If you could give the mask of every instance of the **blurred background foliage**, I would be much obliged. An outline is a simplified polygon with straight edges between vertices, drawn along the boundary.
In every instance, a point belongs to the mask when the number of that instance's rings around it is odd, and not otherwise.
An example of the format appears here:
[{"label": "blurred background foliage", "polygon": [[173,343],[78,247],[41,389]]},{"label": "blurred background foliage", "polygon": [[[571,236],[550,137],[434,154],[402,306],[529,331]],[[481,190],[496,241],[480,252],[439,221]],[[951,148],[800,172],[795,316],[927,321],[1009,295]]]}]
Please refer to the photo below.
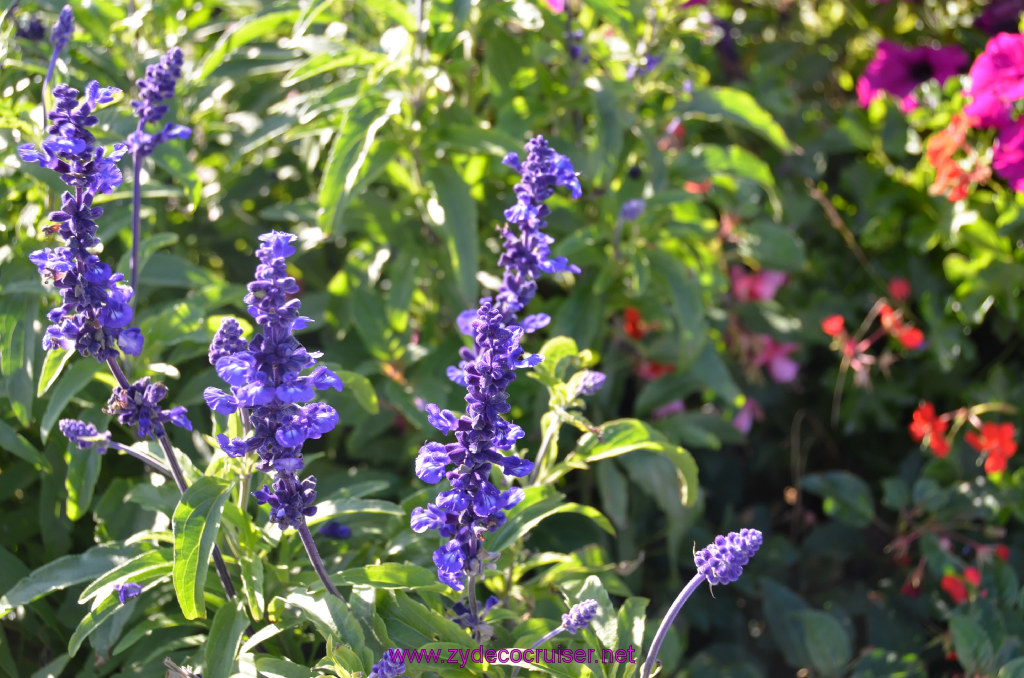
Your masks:
[{"label": "blurred background foliage", "polygon": [[[960,82],[924,84],[921,108],[905,116],[893,99],[858,107],[853,84],[882,38],[909,44],[957,43],[973,56],[986,45],[974,2],[835,0],[713,2],[705,7],[633,0],[477,1],[91,2],[74,6],[78,32],[58,65],[57,83],[93,80],[124,89],[124,100],[101,111],[102,141],[121,140],[135,127],[125,105],[145,67],[173,44],[186,51],[186,71],[170,115],[193,128],[193,139],[162,145],[144,169],[143,258],[137,316],[147,344],[132,368],[162,377],[175,404],[188,406],[198,430],[174,435],[201,468],[214,456],[201,390],[217,382],[205,354],[221,315],[239,315],[257,235],[274,227],[298,234],[301,254],[292,259],[306,314],[316,320],[301,337],[346,378],[346,393],[326,395],[343,424],[321,441],[311,466],[323,497],[353,501],[336,513],[354,532],[350,540],[322,547],[334,571],[384,562],[429,564],[434,544],[408,530],[408,511],[430,495],[412,473],[415,452],[429,435],[423,403],[458,408],[463,396],[444,376],[462,343],[454,318],[497,284],[498,227],[517,178],[500,160],[537,133],[573,160],[583,187],[582,200],[552,199],[554,250],[584,271],[544,282],[534,308],[554,321],[525,347],[534,352],[550,337],[571,337],[570,367],[596,365],[609,379],[584,410],[590,422],[646,418],[636,453],[587,463],[597,444],[570,423],[540,421],[551,397],[542,380],[520,379],[511,388],[512,418],[528,432],[518,449],[532,456],[551,425],[574,475],[558,475],[550,489],[603,515],[568,512],[522,528],[524,568],[514,597],[530,602],[534,618],[503,618],[505,646],[559,615],[557,585],[575,591],[593,574],[616,604],[632,595],[649,599],[647,637],[690,572],[690,544],[745,525],[765,531],[766,544],[737,585],[692,599],[661,654],[667,676],[855,676],[1022,675],[1020,604],[1022,477],[1017,464],[998,477],[986,476],[962,442],[943,460],[916,449],[905,428],[921,399],[945,409],[1020,399],[1024,215],[1020,197],[993,179],[958,203],[927,193],[935,172],[923,157],[923,141],[963,105]],[[185,663],[208,638],[208,623],[183,620],[167,591],[99,627],[76,654],[66,644],[84,615],[76,594],[132,547],[106,545],[160,525],[174,490],[151,487],[131,460],[72,451],[54,426],[62,415],[108,424],[100,410],[112,381],[90,360],[73,361],[58,373],[39,345],[49,295],[26,255],[42,246],[41,224],[59,186],[35,166],[18,162],[16,146],[41,139],[40,88],[50,46],[16,34],[35,16],[51,26],[58,4],[24,1],[4,14],[0,45],[0,266],[0,503],[0,591],[18,584],[0,628],[0,674],[28,675],[154,675],[166,655]],[[916,351],[892,342],[869,384],[854,381],[818,325],[834,313],[856,328],[895,278],[906,279],[914,292],[901,309],[927,338]],[[103,200],[104,257],[126,271],[130,216],[127,184]],[[787,280],[772,298],[740,298],[730,268],[781,272]],[[280,642],[295,664],[331,667],[308,634]],[[983,574],[967,599],[951,600],[939,583],[972,565]],[[778,384],[762,337],[784,345],[800,371]],[[266,578],[288,583],[295,549],[269,550]],[[385,619],[406,619],[408,596],[399,589],[376,601]],[[300,676],[264,657],[253,672]],[[395,644],[413,644],[417,636],[389,631]],[[48,564],[30,591],[22,577]],[[995,544],[1009,545],[1009,560],[992,557]],[[636,217],[623,207],[640,198],[645,206]]]}]

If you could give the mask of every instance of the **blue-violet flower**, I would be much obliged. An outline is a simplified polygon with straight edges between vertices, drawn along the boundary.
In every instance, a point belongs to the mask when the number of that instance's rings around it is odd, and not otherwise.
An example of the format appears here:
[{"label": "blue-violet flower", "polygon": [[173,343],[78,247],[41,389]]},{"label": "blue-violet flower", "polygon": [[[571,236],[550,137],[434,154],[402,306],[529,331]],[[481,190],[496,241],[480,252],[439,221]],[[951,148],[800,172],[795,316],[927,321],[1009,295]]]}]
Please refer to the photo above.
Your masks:
[{"label": "blue-violet flower", "polygon": [[109,446],[111,435],[108,431],[100,434],[94,424],[72,419],[61,419],[58,423],[59,430],[68,440],[82,450],[88,449],[95,446],[98,453],[103,454]]},{"label": "blue-violet flower", "polygon": [[370,674],[368,678],[400,678],[405,669],[405,660],[402,651],[397,649],[388,649],[383,653],[380,661],[372,666]]},{"label": "blue-violet flower", "polygon": [[169,409],[161,409],[158,404],[167,394],[167,387],[159,382],[151,382],[150,377],[143,377],[126,388],[115,386],[104,411],[117,417],[121,424],[130,427],[135,427],[137,435],[142,439],[152,435],[158,437],[165,434],[164,423],[170,423],[190,431],[192,427],[185,407],[179,406]]},{"label": "blue-violet flower", "polygon": [[724,536],[718,535],[713,543],[696,553],[694,558],[699,574],[704,576],[710,584],[728,584],[739,579],[742,572],[742,566],[747,564],[760,547],[763,541],[762,533],[755,529],[744,528],[739,532],[732,532]]},{"label": "blue-violet flower", "polygon": [[[300,482],[296,474],[304,466],[301,450],[306,439],[316,439],[335,428],[338,422],[337,411],[323,403],[309,403],[316,391],[332,388],[340,392],[344,386],[338,375],[324,366],[315,364],[322,354],[308,352],[292,334],[294,330],[304,328],[311,319],[300,315],[301,301],[291,297],[299,291],[297,281],[286,272],[286,258],[294,254],[295,235],[274,231],[260,236],[262,243],[256,254],[259,259],[254,282],[249,283],[245,302],[259,329],[246,345],[236,324],[224,321],[211,346],[210,357],[219,376],[231,386],[230,393],[212,387],[205,390],[204,397],[209,407],[222,415],[245,409],[249,415],[251,436],[232,440],[222,433],[217,439],[228,456],[238,457],[254,451],[261,458],[257,466],[261,471],[276,473],[272,488],[266,486],[252,493],[259,503],[271,505],[271,521],[281,524],[282,529],[303,525],[305,517],[315,514],[315,478],[311,476]],[[301,374],[310,367],[313,371],[305,377]]]},{"label": "blue-violet flower", "polygon": [[347,539],[351,536],[352,532],[351,528],[337,521],[332,520],[327,522],[318,529],[318,534],[333,539]]},{"label": "blue-violet flower", "polygon": [[137,80],[136,85],[140,88],[139,98],[131,102],[135,115],[139,118],[136,130],[128,136],[127,143],[133,154],[143,156],[151,154],[156,147],[168,139],[187,139],[192,132],[189,127],[168,122],[161,131],[155,134],[145,132],[147,123],[158,123],[166,114],[168,107],[164,102],[174,97],[176,85],[182,74],[183,54],[179,47],[172,47],[161,59],[158,63],[147,66],[145,76]]},{"label": "blue-violet flower", "polygon": [[574,634],[580,630],[588,626],[599,610],[599,606],[596,600],[592,599],[587,599],[573,606],[568,613],[562,615],[562,625],[567,632]]},{"label": "blue-violet flower", "polygon": [[[505,454],[523,434],[523,430],[500,416],[510,411],[506,389],[515,378],[514,369],[535,366],[542,358],[536,355],[525,357],[519,343],[524,331],[520,326],[505,326],[502,312],[485,296],[472,327],[474,358],[465,367],[467,413],[460,417],[433,404],[426,406],[429,422],[444,434],[455,433],[456,442],[446,444],[427,442],[421,447],[416,462],[416,474],[421,480],[434,484],[447,477],[452,489],[439,494],[434,504],[413,509],[410,526],[417,534],[433,528],[450,540],[435,551],[434,560],[440,580],[456,590],[462,590],[467,575],[482,574],[485,562],[497,556],[483,549],[483,535],[500,527],[506,521],[505,510],[521,502],[525,493],[518,487],[500,491],[488,480],[492,465],[497,464],[507,476],[524,477],[532,471],[533,462]],[[445,472],[450,464],[456,468]]]},{"label": "blue-violet flower", "polygon": [[127,601],[140,595],[142,591],[141,585],[133,582],[128,582],[124,584],[115,584],[113,588],[116,593],[121,604],[125,604]]},{"label": "blue-violet flower", "polygon": [[91,205],[96,194],[113,192],[121,184],[122,176],[116,164],[128,149],[124,144],[114,144],[111,151],[97,145],[89,128],[98,123],[93,111],[100,105],[112,101],[117,88],[101,88],[95,80],[86,87],[84,99],[79,103],[79,91],[62,83],[53,90],[57,108],[48,114],[52,124],[40,150],[29,144],[19,147],[19,154],[23,161],[36,163],[57,173],[72,190],[63,193],[61,209],[50,213],[47,233],[60,233],[65,246],[34,251],[29,257],[44,278],[53,281],[64,302],[47,315],[51,323],[44,336],[43,345],[47,350],[58,348],[74,349],[101,362],[120,356],[119,350],[131,355],[139,355],[143,340],[139,329],[127,327],[133,316],[129,303],[133,292],[112,269],[88,249],[98,245],[96,219],[102,215],[102,208]]}]

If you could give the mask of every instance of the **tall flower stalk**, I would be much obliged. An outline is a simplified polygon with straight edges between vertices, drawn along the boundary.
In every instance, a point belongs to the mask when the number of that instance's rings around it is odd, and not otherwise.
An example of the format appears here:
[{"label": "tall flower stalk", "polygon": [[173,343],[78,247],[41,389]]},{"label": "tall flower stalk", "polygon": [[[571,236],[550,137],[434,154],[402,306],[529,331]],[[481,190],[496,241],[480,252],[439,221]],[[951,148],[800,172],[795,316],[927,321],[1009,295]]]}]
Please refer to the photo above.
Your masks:
[{"label": "tall flower stalk", "polygon": [[413,509],[410,527],[419,534],[433,529],[449,540],[435,551],[433,557],[440,581],[457,591],[466,590],[466,603],[458,605],[467,612],[459,617],[479,641],[487,631],[482,618],[489,606],[480,606],[476,597],[476,581],[499,555],[484,548],[484,536],[505,524],[507,511],[526,497],[519,486],[501,490],[489,481],[492,466],[497,465],[507,477],[525,477],[533,470],[534,463],[507,453],[524,434],[522,428],[502,418],[511,408],[506,389],[515,378],[515,370],[539,364],[543,356],[525,354],[519,343],[523,335],[547,325],[551,319],[542,313],[517,322],[519,315],[536,294],[538,277],[543,273],[580,272],[564,258],[551,258],[550,245],[554,240],[543,232],[550,211],[545,203],[560,185],[569,188],[574,198],[580,197],[582,191],[570,160],[551,149],[542,135],[528,141],[525,162],[512,152],[502,162],[523,176],[515,188],[517,203],[504,212],[507,222],[501,229],[505,248],[498,262],[504,269],[502,284],[495,298],[483,297],[477,310],[461,313],[458,322],[461,331],[473,338],[473,346],[460,349],[460,366],[448,368],[448,378],[467,389],[465,415],[459,416],[434,404],[426,405],[429,423],[446,435],[455,434],[455,443],[425,442],[416,459],[416,475],[432,485],[446,479],[452,489],[440,493],[433,504]]},{"label": "tall flower stalk", "polygon": [[[309,353],[293,335],[293,331],[304,327],[312,320],[300,315],[301,301],[293,296],[299,291],[297,281],[286,272],[286,258],[294,254],[295,235],[274,231],[259,236],[262,243],[256,253],[261,263],[256,268],[255,280],[249,284],[245,302],[259,329],[248,342],[242,336],[236,321],[230,320],[223,323],[211,346],[210,357],[219,376],[230,385],[229,392],[210,387],[203,394],[210,409],[226,416],[238,412],[243,422],[243,438],[232,439],[222,433],[218,437],[219,445],[230,456],[238,458],[255,451],[259,459],[257,469],[274,475],[272,484],[252,493],[258,503],[270,505],[270,520],[284,529],[292,528],[297,531],[315,571],[328,591],[339,597],[313,541],[306,518],[315,514],[316,480],[312,475],[300,480],[297,473],[303,468],[302,446],[307,439],[317,439],[337,426],[339,414],[325,403],[311,403],[316,391],[332,388],[340,392],[344,385],[336,373],[317,363],[320,352]],[[308,375],[301,374],[312,367]]]},{"label": "tall flower stalk", "polygon": [[137,80],[136,85],[140,88],[139,98],[130,102],[138,119],[136,130],[126,139],[133,161],[132,235],[130,263],[130,284],[133,290],[138,290],[139,247],[141,236],[140,211],[141,207],[141,167],[145,157],[153,153],[156,147],[169,139],[184,139],[190,137],[191,131],[187,126],[167,123],[160,132],[153,134],[146,131],[146,124],[158,124],[167,112],[169,107],[164,103],[174,97],[177,82],[182,75],[183,55],[179,48],[173,47],[155,64],[148,66],[144,77]]},{"label": "tall flower stalk", "polygon": [[705,580],[711,585],[725,585],[738,580],[742,573],[742,569],[759,549],[764,538],[760,530],[744,528],[738,532],[732,532],[724,536],[718,535],[712,543],[694,555],[697,572],[679,594],[662,621],[655,634],[642,669],[641,678],[649,678],[655,664],[661,646],[675,619],[688,599]]},{"label": "tall flower stalk", "polygon": [[75,29],[73,9],[69,5],[64,5],[56,23],[51,31],[50,42],[53,49],[43,83],[42,107],[44,123],[47,118],[47,105],[46,98],[57,60],[60,54],[70,41]]},{"label": "tall flower stalk", "polygon": [[[46,234],[61,236],[63,246],[38,250],[28,256],[45,280],[50,281],[58,291],[63,302],[46,315],[50,322],[42,342],[45,350],[66,349],[107,364],[118,384],[108,406],[125,426],[134,426],[140,438],[153,437],[159,442],[178,490],[183,493],[188,487],[163,424],[168,422],[191,430],[184,408],[161,410],[157,404],[167,392],[163,384],[151,384],[147,378],[131,384],[119,362],[121,354],[139,355],[144,341],[139,328],[129,326],[134,315],[130,303],[134,290],[90,249],[99,245],[96,220],[103,215],[103,209],[92,204],[96,195],[114,192],[123,182],[117,163],[127,151],[126,144],[114,144],[109,150],[98,144],[90,129],[97,124],[96,108],[111,101],[120,90],[91,81],[83,93],[63,83],[54,88],[55,109],[48,114],[51,124],[40,149],[29,143],[18,148],[20,157],[57,173],[70,190],[63,192],[60,209],[50,213]],[[214,547],[214,563],[228,597],[234,597],[234,589],[219,550]]]}]

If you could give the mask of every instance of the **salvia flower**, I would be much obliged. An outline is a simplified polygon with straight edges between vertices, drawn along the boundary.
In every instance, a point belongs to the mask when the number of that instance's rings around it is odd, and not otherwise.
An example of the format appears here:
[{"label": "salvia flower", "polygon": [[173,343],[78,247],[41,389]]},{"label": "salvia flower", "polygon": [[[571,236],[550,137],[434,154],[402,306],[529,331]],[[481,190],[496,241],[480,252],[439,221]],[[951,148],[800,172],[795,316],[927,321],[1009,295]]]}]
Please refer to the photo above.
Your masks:
[{"label": "salvia flower", "polygon": [[24,38],[30,41],[37,42],[45,38],[45,26],[42,20],[33,15],[24,25],[18,24],[16,30],[16,37]]},{"label": "salvia flower", "polygon": [[645,212],[646,206],[646,201],[642,199],[632,199],[625,202],[620,209],[620,219],[625,222],[633,221],[639,218]]},{"label": "salvia flower", "polygon": [[300,482],[296,474],[303,468],[302,445],[308,439],[317,439],[335,428],[338,422],[337,411],[323,403],[310,403],[317,390],[332,388],[340,392],[344,385],[336,373],[316,363],[322,354],[308,352],[293,335],[293,330],[304,328],[311,319],[300,315],[301,301],[293,297],[299,290],[297,281],[286,272],[286,258],[294,254],[295,235],[273,231],[259,236],[262,243],[256,254],[260,261],[245,298],[249,313],[260,326],[250,341],[244,341],[236,321],[223,321],[211,346],[210,357],[219,376],[231,386],[229,393],[212,387],[205,390],[204,397],[209,407],[222,415],[244,409],[248,414],[251,431],[247,438],[231,439],[222,433],[218,437],[221,447],[229,456],[238,457],[254,451],[259,457],[258,469],[276,474],[272,485],[253,492],[258,502],[270,504],[272,521],[284,528],[302,526],[306,517],[315,514],[315,478],[311,476]]},{"label": "salvia flower", "polygon": [[159,382],[151,382],[150,377],[143,377],[126,388],[119,386],[115,387],[104,411],[117,417],[120,423],[128,427],[135,427],[138,437],[161,436],[165,433],[164,423],[170,423],[190,431],[193,427],[186,415],[186,408],[179,406],[169,409],[161,409],[159,403],[167,394],[167,387]]},{"label": "salvia flower", "polygon": [[133,582],[129,582],[122,584],[115,584],[113,588],[116,593],[121,604],[125,604],[127,601],[140,595],[142,591],[142,587],[138,584]]},{"label": "salvia flower", "polygon": [[588,626],[599,610],[599,606],[596,600],[592,599],[587,599],[573,606],[568,613],[562,615],[562,625],[567,633],[574,634]]},{"label": "salvia flower", "polygon": [[133,154],[143,156],[151,154],[155,148],[168,139],[174,138],[181,139],[188,138],[192,131],[186,126],[167,123],[161,131],[155,134],[146,133],[146,124],[160,122],[168,110],[166,102],[174,97],[176,85],[182,74],[183,54],[179,47],[174,47],[167,52],[158,63],[148,66],[144,77],[137,80],[136,85],[140,88],[139,98],[130,102],[138,120],[137,129],[126,139]]},{"label": "salvia flower", "polygon": [[95,195],[112,192],[121,185],[122,175],[116,164],[128,149],[124,144],[115,144],[110,151],[98,145],[89,128],[98,123],[94,111],[100,105],[110,102],[119,89],[101,88],[95,80],[87,86],[81,101],[79,91],[62,83],[53,90],[57,108],[48,114],[52,124],[40,150],[29,144],[19,147],[19,154],[23,161],[36,163],[57,173],[72,190],[64,192],[60,209],[50,213],[47,232],[61,235],[65,246],[39,250],[28,256],[45,279],[51,280],[61,295],[63,303],[48,314],[51,324],[44,335],[43,346],[48,350],[56,348],[75,349],[84,356],[91,356],[102,362],[119,357],[121,351],[136,356],[142,349],[142,336],[138,329],[128,327],[133,315],[129,302],[133,294],[130,287],[122,283],[123,278],[88,250],[98,245],[96,220],[103,214],[102,208],[92,206]]},{"label": "salvia flower", "polygon": [[59,430],[68,440],[82,450],[89,449],[95,446],[97,452],[103,454],[109,446],[111,438],[110,432],[99,433],[95,425],[75,419],[61,419],[58,424]]},{"label": "salvia flower", "polygon": [[661,646],[675,619],[688,599],[705,580],[711,585],[732,583],[738,580],[742,573],[743,568],[756,553],[764,541],[760,530],[744,528],[737,532],[716,536],[714,542],[693,555],[697,572],[678,595],[656,631],[642,669],[641,678],[649,678],[655,664]]},{"label": "salvia flower", "polygon": [[743,567],[761,546],[763,538],[760,531],[745,528],[738,532],[732,532],[724,536],[718,535],[713,543],[695,554],[694,558],[699,574],[705,577],[710,584],[728,584],[739,579]]},{"label": "salvia flower", "polygon": [[70,41],[75,29],[73,9],[69,5],[65,5],[62,9],[57,21],[51,30],[50,41],[52,52],[43,84],[44,94],[47,89],[60,54]]},{"label": "salvia flower", "polygon": [[403,654],[400,650],[396,649],[385,650],[380,661],[372,666],[370,674],[368,678],[400,678],[405,669],[405,662]]},{"label": "salvia flower", "polygon": [[318,533],[323,536],[334,539],[347,539],[351,536],[352,532],[351,528],[337,521],[332,520],[326,523],[319,528]]},{"label": "salvia flower", "polygon": [[593,395],[603,387],[606,381],[606,375],[602,372],[591,370],[585,370],[582,375],[575,383],[575,391],[574,396],[584,395],[586,396]]},{"label": "salvia flower", "polygon": [[474,359],[465,366],[467,413],[460,417],[433,404],[426,406],[429,423],[446,435],[454,432],[456,441],[448,445],[430,441],[421,447],[416,462],[416,474],[421,480],[433,484],[447,478],[452,490],[440,493],[433,505],[413,509],[411,520],[412,529],[418,533],[436,529],[449,540],[433,553],[439,579],[455,590],[462,590],[467,575],[482,574],[485,562],[497,556],[483,549],[483,535],[500,527],[506,520],[505,511],[519,503],[525,496],[520,487],[500,491],[489,480],[492,465],[498,465],[506,476],[523,477],[532,472],[533,462],[505,454],[524,433],[520,427],[505,420],[501,415],[510,411],[506,389],[515,378],[515,369],[534,366],[542,360],[540,356],[525,356],[518,344],[524,332],[520,326],[505,326],[502,311],[495,307],[490,298],[484,298],[471,329],[474,340]]}]

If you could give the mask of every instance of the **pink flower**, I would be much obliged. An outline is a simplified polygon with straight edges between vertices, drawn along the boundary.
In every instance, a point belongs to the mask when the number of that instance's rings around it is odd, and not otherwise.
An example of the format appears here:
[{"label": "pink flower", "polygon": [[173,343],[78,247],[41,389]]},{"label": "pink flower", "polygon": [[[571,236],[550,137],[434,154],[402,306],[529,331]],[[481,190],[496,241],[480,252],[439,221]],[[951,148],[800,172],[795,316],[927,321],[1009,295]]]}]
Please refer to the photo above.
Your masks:
[{"label": "pink flower", "polygon": [[800,365],[788,356],[798,349],[799,345],[795,343],[784,343],[776,342],[770,335],[760,335],[760,347],[753,359],[753,366],[760,367],[767,365],[769,373],[774,381],[778,383],[791,383],[796,377]]},{"label": "pink flower", "polygon": [[732,424],[734,428],[745,435],[748,435],[752,428],[755,419],[759,421],[763,420],[764,414],[762,409],[757,401],[752,398],[748,397],[744,405],[733,418]]},{"label": "pink flower", "polygon": [[546,4],[551,11],[557,14],[562,13],[565,9],[565,0],[543,0],[544,4]]},{"label": "pink flower", "polygon": [[740,302],[752,301],[769,300],[773,299],[777,292],[787,280],[786,274],[780,271],[764,270],[754,273],[749,273],[739,266],[729,268],[733,295]]},{"label": "pink flower", "polygon": [[1024,35],[1005,33],[1000,33],[989,40],[984,51],[975,60],[970,69],[971,84],[967,93],[973,100],[963,111],[976,119],[981,127],[1003,127],[1011,122],[1013,102],[1024,97]]},{"label": "pink flower", "polygon": [[917,101],[913,93],[915,87],[934,77],[941,83],[962,70],[967,65],[968,57],[959,46],[950,46],[938,48],[924,47],[910,48],[888,41],[881,41],[875,55],[855,85],[860,105],[866,108],[871,101],[887,92],[901,99],[901,110],[908,112],[917,107]]},{"label": "pink flower", "polygon": [[1015,191],[1024,193],[1024,118],[999,130],[995,145],[992,166],[996,173],[1008,182],[1009,186]]}]

